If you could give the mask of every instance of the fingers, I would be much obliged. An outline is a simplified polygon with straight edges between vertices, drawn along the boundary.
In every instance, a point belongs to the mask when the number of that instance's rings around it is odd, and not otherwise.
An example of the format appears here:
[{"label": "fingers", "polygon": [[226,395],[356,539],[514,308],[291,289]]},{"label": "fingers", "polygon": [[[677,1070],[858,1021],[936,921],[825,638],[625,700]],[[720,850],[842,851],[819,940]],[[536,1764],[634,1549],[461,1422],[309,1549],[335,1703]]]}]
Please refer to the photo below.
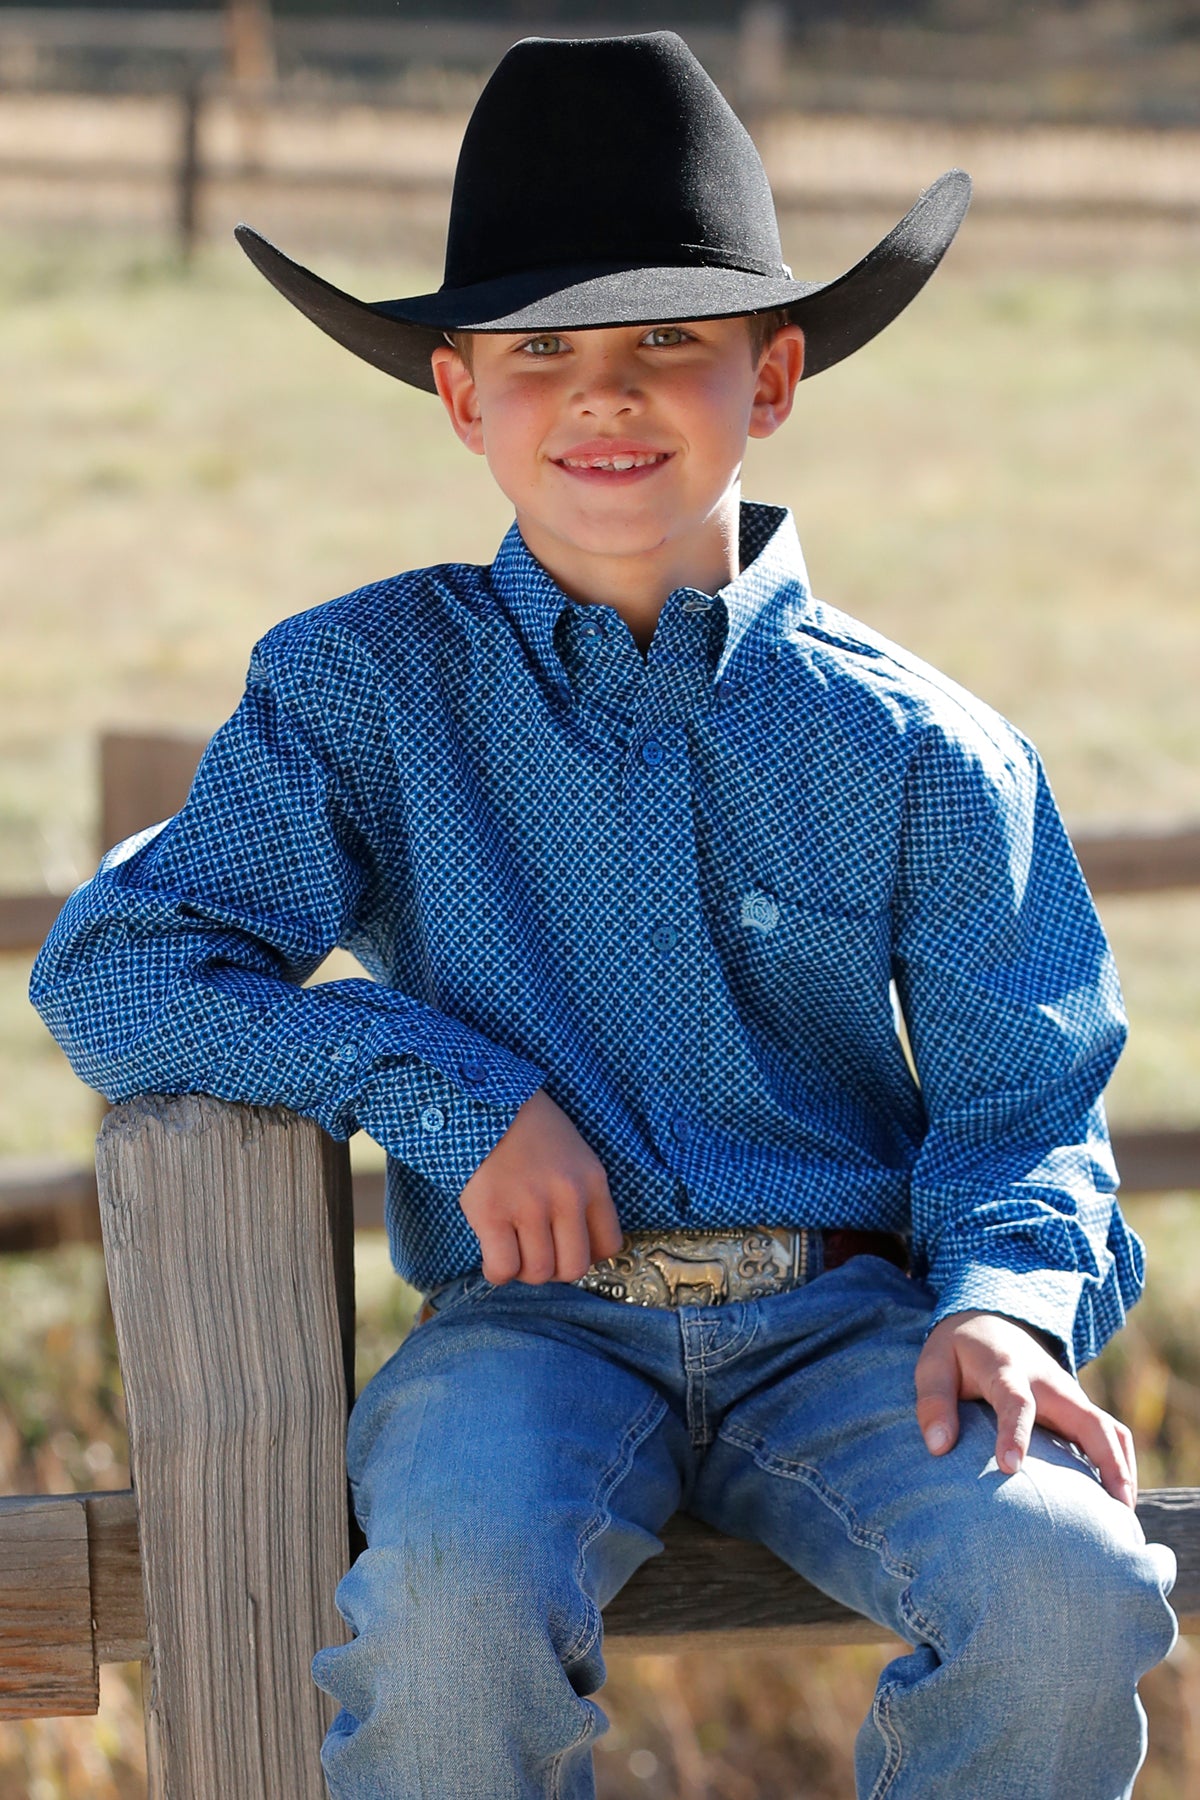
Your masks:
[{"label": "fingers", "polygon": [[623,1244],[623,1234],[616,1209],[610,1195],[606,1177],[601,1173],[600,1181],[586,1208],[586,1220],[590,1246],[589,1261],[602,1260],[617,1255]]},{"label": "fingers", "polygon": [[521,1105],[511,1125],[465,1183],[459,1198],[460,1208],[480,1243],[484,1276],[496,1286],[515,1278],[533,1285],[552,1280],[577,1281],[593,1261],[617,1254],[623,1239],[602,1163],[565,1112],[540,1088]]},{"label": "fingers", "polygon": [[997,1415],[996,1462],[1001,1470],[1009,1474],[1019,1472],[1029,1447],[1033,1428],[1037,1418],[1037,1408],[1030,1385],[1014,1373],[1006,1371],[994,1380],[988,1399]]},{"label": "fingers", "polygon": [[624,1236],[604,1177],[589,1199],[566,1183],[552,1197],[528,1192],[507,1218],[502,1204],[480,1209],[473,1220],[482,1250],[484,1275],[494,1286],[515,1279],[532,1285],[554,1280],[576,1282],[594,1261],[618,1253]]},{"label": "fingers", "polygon": [[1086,1399],[1082,1389],[1060,1393],[1056,1390],[1047,1395],[1039,1406],[1039,1421],[1076,1445],[1095,1467],[1106,1490],[1123,1503],[1133,1508],[1137,1500],[1136,1456],[1132,1436],[1127,1426]]},{"label": "fingers", "polygon": [[1114,1421],[1124,1450],[1129,1492],[1127,1502],[1131,1507],[1136,1508],[1138,1497],[1138,1476],[1135,1444],[1131,1429],[1120,1421]]},{"label": "fingers", "polygon": [[481,1222],[475,1227],[482,1251],[482,1271],[486,1280],[494,1285],[500,1285],[514,1278],[521,1268],[522,1258],[516,1231],[509,1222],[501,1220],[485,1224]]},{"label": "fingers", "polygon": [[1132,1509],[1137,1501],[1136,1455],[1130,1429],[1095,1405],[1029,1329],[1005,1317],[976,1310],[946,1317],[931,1331],[916,1365],[917,1413],[926,1444],[934,1454],[944,1454],[958,1438],[958,1400],[982,1400],[992,1407],[997,1419],[995,1454],[998,1468],[1005,1474],[1017,1473],[1027,1456],[1035,1423],[1074,1443],[1094,1466],[1106,1491]]},{"label": "fingers", "polygon": [[956,1357],[948,1339],[940,1338],[935,1332],[927,1341],[916,1364],[917,1419],[927,1447],[935,1455],[945,1454],[953,1445],[958,1435],[959,1374]]},{"label": "fingers", "polygon": [[539,1284],[556,1278],[556,1249],[550,1218],[543,1212],[536,1212],[517,1219],[517,1233],[521,1254],[521,1264],[517,1279],[524,1283]]},{"label": "fingers", "polygon": [[553,1278],[562,1281],[576,1281],[586,1271],[592,1260],[586,1215],[576,1206],[555,1213],[551,1219],[555,1265]]}]

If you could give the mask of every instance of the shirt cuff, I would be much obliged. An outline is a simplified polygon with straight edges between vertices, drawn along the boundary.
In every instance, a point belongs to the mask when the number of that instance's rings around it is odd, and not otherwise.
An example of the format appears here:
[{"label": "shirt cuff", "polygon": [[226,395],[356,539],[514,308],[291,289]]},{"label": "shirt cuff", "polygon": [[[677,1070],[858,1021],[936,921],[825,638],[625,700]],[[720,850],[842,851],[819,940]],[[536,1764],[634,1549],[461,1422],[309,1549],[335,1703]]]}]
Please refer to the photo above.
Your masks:
[{"label": "shirt cuff", "polygon": [[472,1175],[510,1127],[523,1103],[544,1084],[544,1074],[515,1056],[506,1071],[504,1098],[485,1099],[453,1082],[426,1062],[383,1070],[368,1078],[355,1096],[354,1109],[358,1124],[391,1155],[417,1172],[446,1195],[456,1199]]},{"label": "shirt cuff", "polygon": [[1085,1277],[1079,1272],[1042,1269],[1018,1272],[978,1263],[967,1263],[939,1291],[929,1330],[953,1314],[976,1310],[1002,1315],[1048,1334],[1060,1347],[1059,1360],[1071,1375],[1077,1374],[1074,1341],[1075,1322]]},{"label": "shirt cuff", "polygon": [[517,1053],[484,1038],[460,1023],[440,1016],[435,1022],[437,1044],[421,1043],[431,1035],[406,1010],[398,1021],[388,1017],[389,990],[374,990],[363,981],[349,1004],[333,991],[334,986],[290,990],[281,1003],[260,1015],[233,1043],[216,1076],[205,1079],[204,1088],[218,1097],[281,1105],[317,1120],[334,1139],[345,1139],[361,1128],[388,1152],[453,1199],[511,1125],[520,1107],[546,1081],[544,1072]]}]

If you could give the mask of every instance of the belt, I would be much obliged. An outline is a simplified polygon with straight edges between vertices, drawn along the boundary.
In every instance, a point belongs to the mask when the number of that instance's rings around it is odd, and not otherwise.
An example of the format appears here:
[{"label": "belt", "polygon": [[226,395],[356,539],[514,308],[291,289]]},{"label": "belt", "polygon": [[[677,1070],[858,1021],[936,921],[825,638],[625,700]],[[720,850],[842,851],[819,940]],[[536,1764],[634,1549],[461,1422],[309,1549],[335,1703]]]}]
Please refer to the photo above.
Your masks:
[{"label": "belt", "polygon": [[906,1272],[909,1260],[905,1240],[894,1233],[849,1229],[759,1227],[733,1232],[683,1230],[627,1232],[617,1256],[596,1262],[574,1283],[608,1299],[647,1306],[714,1305],[757,1298],[795,1288],[860,1254],[880,1256]]}]

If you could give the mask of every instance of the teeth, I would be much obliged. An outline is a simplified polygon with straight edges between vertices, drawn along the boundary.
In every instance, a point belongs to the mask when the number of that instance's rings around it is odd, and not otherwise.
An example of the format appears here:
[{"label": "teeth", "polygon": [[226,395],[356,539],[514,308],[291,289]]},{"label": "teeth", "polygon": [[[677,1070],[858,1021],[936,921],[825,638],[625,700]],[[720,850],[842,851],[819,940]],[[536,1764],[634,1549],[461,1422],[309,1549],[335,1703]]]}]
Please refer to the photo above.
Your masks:
[{"label": "teeth", "polygon": [[622,472],[631,468],[648,466],[665,460],[665,453],[647,453],[645,454],[622,454],[609,457],[567,458],[560,459],[566,467],[574,469],[595,469]]}]

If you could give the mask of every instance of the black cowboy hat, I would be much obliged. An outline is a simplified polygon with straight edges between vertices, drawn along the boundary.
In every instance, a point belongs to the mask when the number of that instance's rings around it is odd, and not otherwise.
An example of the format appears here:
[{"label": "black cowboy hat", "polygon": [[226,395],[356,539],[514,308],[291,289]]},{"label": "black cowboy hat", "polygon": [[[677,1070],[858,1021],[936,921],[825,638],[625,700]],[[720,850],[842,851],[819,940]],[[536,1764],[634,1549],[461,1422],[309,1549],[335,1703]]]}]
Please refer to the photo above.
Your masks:
[{"label": "black cowboy hat", "polygon": [[950,244],[970,201],[970,177],[955,168],[936,180],[885,238],[848,272],[828,283],[795,280],[783,260],[772,197],[762,162],[746,130],[682,39],[664,31],[632,36],[576,40],[527,39],[512,46],[493,72],[467,125],[455,175],[443,285],[436,293],[376,303],[361,302],[290,259],[247,225],[236,227],[236,238],[255,265],[299,310],[342,345],[394,377],[435,392],[429,355],[447,331],[547,331],[737,315],[783,307],[806,334],[806,377],[853,353],[888,325],[919,292]]}]

